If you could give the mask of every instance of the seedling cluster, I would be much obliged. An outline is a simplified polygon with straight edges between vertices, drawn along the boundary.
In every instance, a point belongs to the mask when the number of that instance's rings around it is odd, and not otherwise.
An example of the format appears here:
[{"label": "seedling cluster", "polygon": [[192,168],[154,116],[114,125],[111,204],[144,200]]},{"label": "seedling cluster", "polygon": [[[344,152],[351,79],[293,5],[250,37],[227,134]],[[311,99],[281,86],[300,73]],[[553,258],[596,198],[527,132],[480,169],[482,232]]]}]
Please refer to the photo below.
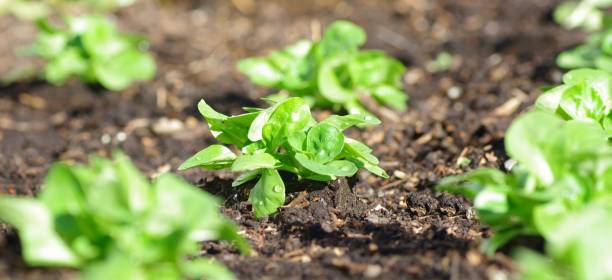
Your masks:
[{"label": "seedling cluster", "polygon": [[344,136],[343,130],[353,126],[373,125],[380,124],[379,120],[368,115],[357,114],[341,116],[333,115],[320,122],[316,122],[312,115],[309,107],[303,99],[294,96],[277,102],[271,101],[271,106],[265,109],[247,108],[247,113],[230,117],[217,112],[203,100],[197,105],[199,110],[206,120],[215,138],[222,143],[232,145],[241,152],[237,156],[230,148],[220,145],[210,145],[187,160],[180,166],[179,170],[195,167],[213,170],[229,168],[233,172],[243,173],[234,181],[233,186],[239,186],[257,178],[257,182],[250,193],[249,200],[257,217],[269,216],[285,203],[285,185],[279,171],[296,174],[298,178],[319,181],[330,181],[338,177],[349,177],[354,175],[360,167],[384,178],[388,175],[378,165],[378,159],[371,154],[372,150],[361,142]]},{"label": "seedling cluster", "polygon": [[515,120],[506,133],[505,144],[507,153],[516,163],[508,173],[492,168],[483,168],[461,175],[446,178],[437,185],[439,190],[460,193],[473,200],[480,219],[496,233],[484,243],[483,248],[489,255],[518,236],[540,236],[546,241],[546,256],[528,249],[517,249],[515,256],[522,271],[522,279],[610,279],[612,275],[608,261],[612,256],[610,252],[612,229],[612,116],[612,64],[610,47],[612,40],[609,29],[609,16],[600,10],[611,5],[611,1],[586,0],[562,4],[555,12],[555,19],[568,28],[583,27],[589,30],[608,29],[591,36],[587,43],[560,54],[557,60],[560,67],[574,69],[563,76],[563,84],[548,89],[537,99],[534,112],[527,113]]},{"label": "seedling cluster", "polygon": [[609,15],[606,14],[604,10],[609,7],[612,7],[612,1],[608,0],[581,0],[577,1],[570,1],[563,3],[556,8],[553,15],[556,22],[567,28],[571,29],[579,27],[589,31],[595,31],[610,27],[612,20]]},{"label": "seedling cluster", "polygon": [[[602,30],[582,45],[562,53],[557,60],[559,66],[569,69],[590,67],[599,69],[575,69],[563,75],[563,84],[547,89],[536,101],[535,110],[518,117],[508,129],[504,145],[507,153],[515,164],[507,172],[492,168],[484,168],[443,179],[436,189],[462,194],[473,200],[479,218],[495,232],[483,245],[484,252],[491,254],[519,236],[537,236],[546,240],[546,256],[523,248],[515,255],[526,279],[610,279],[612,216],[612,38],[608,16],[603,10],[612,4],[610,0],[586,0],[562,4],[554,13],[555,19],[568,28],[582,27],[588,30]],[[182,163],[177,169],[201,168],[209,170],[227,169],[239,174],[231,186],[251,188],[248,200],[257,219],[274,214],[284,205],[286,180],[309,180],[329,182],[339,177],[351,177],[362,168],[382,178],[389,178],[367,145],[344,135],[346,129],[381,124],[370,110],[368,99],[400,111],[406,110],[408,98],[403,89],[402,77],[406,69],[402,63],[380,51],[359,49],[367,42],[364,30],[349,21],[337,21],[330,25],[319,40],[300,41],[264,57],[243,59],[236,67],[253,82],[279,91],[263,100],[268,103],[268,108],[244,108],[245,114],[229,116],[216,111],[202,99],[197,106],[219,144],[210,145]],[[106,275],[115,275],[122,279],[175,279],[186,278],[233,279],[233,275],[221,264],[200,255],[199,242],[215,240],[229,241],[242,253],[249,253],[249,244],[237,233],[236,226],[218,212],[220,201],[171,174],[162,175],[150,182],[119,152],[113,159],[92,158],[89,166],[75,166],[59,163],[52,167],[37,198],[0,196],[0,219],[14,226],[19,232],[27,264],[78,268],[85,279],[102,279]],[[116,91],[125,89],[135,82],[154,78],[156,67],[143,38],[120,33],[111,21],[101,16],[65,17],[64,26],[58,27],[47,21],[49,3],[21,0],[6,4],[0,1],[0,9],[19,14],[30,6],[40,32],[32,49],[33,53],[46,61],[43,76],[48,82],[60,85],[72,77]],[[442,53],[425,68],[432,73],[444,71],[453,64],[453,55]],[[331,115],[319,121],[311,114],[311,107],[330,108],[346,115]],[[93,1],[89,4],[106,9],[134,1]]]},{"label": "seedling cluster", "polygon": [[155,74],[155,63],[152,57],[146,52],[147,42],[136,36],[120,34],[116,29],[113,23],[104,17],[94,16],[82,16],[84,17],[67,18],[65,22],[66,26],[62,28],[58,28],[43,20],[38,22],[40,32],[33,48],[34,53],[47,61],[43,76],[50,83],[60,85],[73,76],[90,83],[98,83],[111,90],[123,90],[135,81],[151,79]]},{"label": "seedling cluster", "polygon": [[398,60],[392,58],[377,50],[362,50],[358,49],[366,42],[366,33],[358,26],[348,21],[337,21],[329,26],[319,41],[300,41],[281,50],[273,52],[270,56],[244,59],[238,63],[238,69],[249,77],[252,82],[264,86],[280,90],[278,96],[282,97],[286,95],[301,97],[311,106],[320,107],[329,107],[336,111],[342,109],[351,114],[371,114],[361,102],[362,98],[370,98],[375,100],[380,104],[402,111],[406,109],[407,96],[403,90],[402,79],[405,68]]},{"label": "seedling cluster", "polygon": [[233,279],[233,275],[221,264],[211,259],[200,257],[198,242],[212,240],[226,240],[231,242],[243,253],[249,252],[249,246],[244,239],[237,234],[235,225],[221,215],[218,208],[220,201],[208,194],[200,191],[178,177],[168,174],[162,175],[150,183],[131,163],[127,157],[117,153],[114,159],[92,158],[89,166],[69,166],[65,164],[56,164],[50,170],[38,198],[0,196],[0,219],[16,227],[19,232],[25,260],[30,265],[58,266],[79,268],[83,279],[103,279],[111,275],[120,279],[178,279],[182,278]]}]

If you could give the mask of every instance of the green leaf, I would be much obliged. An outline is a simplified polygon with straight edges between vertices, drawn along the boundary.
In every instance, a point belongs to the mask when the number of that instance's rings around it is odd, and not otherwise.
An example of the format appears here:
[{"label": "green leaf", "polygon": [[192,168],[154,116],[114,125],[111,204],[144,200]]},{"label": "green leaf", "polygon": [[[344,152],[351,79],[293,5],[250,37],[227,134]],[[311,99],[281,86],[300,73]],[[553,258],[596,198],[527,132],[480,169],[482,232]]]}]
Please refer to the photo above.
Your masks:
[{"label": "green leaf", "polygon": [[270,87],[277,87],[283,78],[283,74],[265,58],[251,58],[247,59],[240,60],[237,66],[240,72],[248,76],[250,80],[257,84]]},{"label": "green leaf", "polygon": [[220,145],[211,145],[197,153],[193,156],[188,159],[179,166],[177,170],[183,170],[194,167],[201,167],[206,169],[217,170],[230,167],[236,158],[236,156],[231,150],[224,146]]},{"label": "green leaf", "polygon": [[575,156],[580,151],[588,151],[606,145],[607,139],[603,131],[597,125],[581,122],[566,122],[550,114],[541,112],[531,112],[516,119],[508,130],[505,141],[507,151],[511,157],[515,159],[532,174],[545,184],[550,184],[563,173],[563,163]]},{"label": "green leaf", "polygon": [[335,115],[330,116],[321,123],[328,123],[336,127],[341,130],[344,130],[350,127],[354,126],[377,125],[381,124],[380,120],[372,116],[368,115],[354,114],[346,115],[341,116]]},{"label": "green leaf", "polygon": [[200,258],[188,261],[183,264],[181,269],[185,271],[186,276],[192,279],[198,279],[202,278],[210,280],[232,280],[236,279],[234,276],[224,265],[213,259],[207,258]]},{"label": "green leaf", "polygon": [[106,259],[92,264],[86,267],[82,272],[82,278],[86,280],[104,280],[110,275],[119,279],[125,279],[144,280],[148,279],[144,270],[140,267],[134,265],[130,259],[126,256],[118,253],[114,253]]},{"label": "green leaf", "polygon": [[233,181],[232,186],[233,187],[237,187],[245,183],[255,179],[259,176],[260,176],[261,172],[260,170],[251,170],[253,171],[249,171],[242,174]]},{"label": "green leaf", "polygon": [[143,213],[152,206],[152,194],[149,183],[146,177],[142,175],[136,167],[132,163],[127,156],[121,153],[115,153],[114,157],[115,171],[121,185],[124,189],[123,192],[127,204],[132,213]]},{"label": "green leaf", "polygon": [[303,100],[299,98],[290,98],[280,103],[279,103],[275,110],[271,113],[269,118],[263,127],[263,139],[267,146],[268,151],[273,151],[284,142],[291,133],[305,130],[310,123],[312,118],[309,107],[305,104]]},{"label": "green leaf", "polygon": [[514,259],[518,261],[521,273],[521,278],[525,280],[560,280],[566,279],[559,274],[559,268],[555,266],[551,259],[547,258],[546,257],[528,249],[522,248],[518,248],[513,254]]},{"label": "green leaf", "polygon": [[382,85],[375,88],[372,93],[373,97],[380,103],[391,107],[397,110],[401,111],[405,111],[407,107],[406,103],[407,103],[408,98],[405,92],[398,88],[386,85]]},{"label": "green leaf", "polygon": [[306,150],[313,155],[313,160],[320,163],[326,163],[336,158],[342,151],[344,144],[344,136],[340,130],[335,126],[328,123],[323,122],[316,125],[309,130],[306,141]]},{"label": "green leaf", "polygon": [[319,175],[323,175],[331,177],[333,179],[337,176],[351,176],[355,174],[358,168],[352,162],[344,160],[337,160],[326,163],[328,164],[323,164],[313,160],[309,159],[306,155],[299,153],[295,155],[295,158],[303,167],[312,172]]},{"label": "green leaf", "polygon": [[61,237],[55,232],[52,214],[49,211],[42,203],[33,199],[23,198],[15,198],[4,195],[0,195],[0,220],[1,220],[14,226],[18,229],[22,246],[22,253],[27,263],[31,265],[53,265],[74,267],[80,264],[81,260],[71,250],[63,241]]},{"label": "green leaf", "polygon": [[86,201],[83,187],[67,165],[63,164],[55,164],[50,169],[45,179],[45,183],[39,197],[49,211],[54,214],[67,214],[78,215],[84,213],[86,206]]},{"label": "green leaf", "polygon": [[57,85],[61,85],[73,75],[83,75],[87,71],[89,67],[85,59],[77,49],[69,48],[62,53],[62,55],[50,60],[48,64],[45,66],[44,73],[45,78],[51,83]]},{"label": "green leaf", "polygon": [[294,132],[288,135],[288,136],[287,140],[290,147],[294,150],[300,152],[305,152],[306,150],[306,142],[307,134],[303,132],[297,131],[299,132]]},{"label": "green leaf", "polygon": [[247,155],[249,154],[239,156],[236,158],[231,167],[232,172],[251,171],[264,168],[265,169],[272,169],[276,167],[280,162],[271,155],[267,153],[256,153],[258,154]]},{"label": "green leaf", "polygon": [[320,42],[317,49],[319,58],[324,58],[337,55],[338,54],[348,53],[357,51],[359,47],[365,43],[366,39],[366,35],[364,30],[358,26],[348,21],[336,21],[326,29]]},{"label": "green leaf", "polygon": [[257,183],[250,193],[248,201],[252,203],[255,216],[259,218],[275,213],[285,202],[285,186],[277,170],[270,169],[262,170],[262,175]]},{"label": "green leaf", "polygon": [[118,91],[126,88],[135,81],[149,80],[154,77],[156,70],[155,62],[148,54],[135,50],[126,50],[111,58],[93,62],[93,68],[96,76],[101,84],[108,89]]},{"label": "green leaf", "polygon": [[322,63],[318,76],[319,89],[323,97],[332,102],[341,104],[349,102],[357,98],[356,92],[351,88],[350,81],[346,67],[346,63],[348,62],[348,57],[341,56],[333,59],[329,59]]}]

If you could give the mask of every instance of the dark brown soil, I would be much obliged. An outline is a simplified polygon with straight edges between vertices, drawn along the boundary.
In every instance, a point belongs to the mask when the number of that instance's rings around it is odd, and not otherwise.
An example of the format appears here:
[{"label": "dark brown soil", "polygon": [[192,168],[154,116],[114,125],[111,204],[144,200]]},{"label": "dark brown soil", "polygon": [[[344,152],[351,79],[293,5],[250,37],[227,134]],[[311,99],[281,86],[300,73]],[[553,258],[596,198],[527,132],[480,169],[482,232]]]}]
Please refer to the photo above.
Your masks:
[{"label": "dark brown soil", "polygon": [[[238,59],[267,52],[301,38],[316,37],[322,27],[335,19],[348,18],[363,26],[369,34],[368,48],[381,48],[407,64],[406,87],[411,99],[409,112],[401,114],[386,109],[372,108],[383,118],[383,125],[363,130],[351,130],[350,134],[371,146],[392,178],[385,180],[363,173],[348,181],[335,181],[328,185],[304,184],[292,186],[287,202],[278,215],[262,220],[254,219],[246,202],[241,201],[248,189],[227,189],[232,173],[189,171],[180,173],[188,180],[226,198],[225,213],[236,221],[254,248],[253,256],[240,256],[227,244],[209,243],[204,245],[205,252],[222,260],[242,279],[500,279],[513,273],[510,257],[500,253],[490,259],[477,250],[481,239],[491,233],[475,219],[470,203],[463,198],[435,192],[432,187],[440,178],[482,166],[501,167],[506,158],[503,149],[503,133],[512,119],[532,103],[542,85],[558,82],[561,73],[554,65],[554,57],[561,50],[580,41],[582,34],[563,30],[550,20],[550,14],[557,1],[512,0],[427,0],[351,1],[329,0],[306,1],[274,0],[161,1],[166,4],[144,0],[115,14],[123,30],[144,33],[149,39],[159,67],[157,78],[120,93],[112,93],[74,81],[62,87],[54,87],[41,82],[31,81],[0,88],[0,191],[4,193],[35,195],[50,164],[58,160],[85,162],[88,154],[108,155],[114,148],[121,148],[150,176],[175,169],[181,161],[213,141],[207,127],[196,111],[195,104],[202,97],[225,113],[239,113],[242,106],[256,105],[266,91],[251,85],[233,66]],[[17,235],[5,226],[0,233],[0,279],[48,279],[75,276],[71,271],[51,269],[28,269],[21,260]],[[0,75],[38,62],[14,55],[14,50],[34,38],[33,26],[5,16],[0,19]],[[454,54],[455,62],[449,71],[433,74],[426,71],[426,64],[442,51]]]}]

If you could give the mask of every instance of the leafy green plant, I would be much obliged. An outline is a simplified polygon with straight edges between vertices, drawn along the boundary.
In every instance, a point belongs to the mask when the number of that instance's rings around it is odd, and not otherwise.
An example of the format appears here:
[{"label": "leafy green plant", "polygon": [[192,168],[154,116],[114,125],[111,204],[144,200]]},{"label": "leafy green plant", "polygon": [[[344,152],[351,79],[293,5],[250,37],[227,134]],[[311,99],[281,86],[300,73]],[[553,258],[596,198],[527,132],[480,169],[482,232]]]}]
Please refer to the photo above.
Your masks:
[{"label": "leafy green plant", "polygon": [[38,21],[39,34],[33,48],[33,53],[47,61],[43,74],[45,79],[51,83],[59,85],[71,77],[75,76],[88,83],[98,83],[110,90],[121,90],[127,88],[131,83],[141,80],[148,80],[154,77],[156,69],[154,60],[145,50],[147,45],[145,41],[138,37],[119,33],[113,23],[104,17],[92,16],[70,17],[66,19],[66,28],[57,28],[43,20]]},{"label": "leafy green plant", "polygon": [[234,224],[220,214],[218,207],[220,202],[214,197],[197,189],[181,179],[170,174],[161,175],[152,184],[133,166],[127,157],[117,153],[114,159],[92,158],[89,166],[70,166],[60,163],[50,169],[38,198],[14,197],[0,194],[0,219],[17,228],[22,244],[24,258],[28,264],[38,266],[61,266],[81,269],[81,276],[86,279],[107,279],[111,276],[118,279],[179,279],[184,278],[233,279],[233,275],[222,264],[201,256],[198,242],[210,240],[227,240],[233,242],[241,252],[249,252],[249,246],[244,239],[237,234]]},{"label": "leafy green plant", "polygon": [[536,101],[536,108],[556,114],[562,118],[568,120],[578,120],[597,123],[602,126],[608,135],[612,138],[612,75],[602,70],[584,69],[578,69],[566,73],[563,77],[564,84],[550,89],[543,93]]},{"label": "leafy green plant", "polygon": [[612,272],[609,261],[612,257],[612,238],[612,196],[592,203],[583,209],[572,214],[563,220],[555,229],[555,233],[547,239],[546,249],[547,257],[527,249],[520,249],[514,256],[518,262],[525,280],[561,279],[574,280],[601,280],[612,279]]},{"label": "leafy green plant", "polygon": [[92,13],[99,12],[103,12],[126,6],[133,4],[136,0],[0,0],[0,14],[9,13],[26,20],[36,20],[48,17],[54,14],[58,14],[62,15],[69,14],[69,10],[77,10]]},{"label": "leafy green plant", "polygon": [[581,1],[568,1],[558,6],[555,10],[553,16],[556,22],[569,29],[577,28],[580,27],[586,30],[591,31],[601,30],[610,26],[611,20],[610,16],[605,13],[604,9],[612,6],[612,0],[583,0]]},{"label": "leafy green plant", "polygon": [[320,122],[316,122],[312,116],[308,105],[301,98],[293,97],[274,103],[268,109],[247,108],[247,113],[235,116],[227,116],[217,112],[203,100],[199,102],[198,109],[207,121],[215,138],[222,143],[234,145],[240,152],[239,156],[223,145],[212,145],[195,154],[180,166],[179,170],[195,167],[214,170],[230,168],[233,172],[243,172],[234,182],[232,186],[239,186],[249,181],[259,179],[250,193],[249,200],[252,204],[254,213],[258,217],[270,215],[283,205],[285,200],[285,185],[278,171],[283,171],[295,174],[300,178],[319,181],[329,181],[338,177],[353,176],[359,168],[364,168],[373,173],[384,178],[388,177],[384,170],[377,166],[379,160],[371,154],[371,149],[361,142],[344,136],[342,131],[354,125],[375,125],[381,123],[378,119],[365,115],[351,115],[341,116],[333,115]]},{"label": "leafy green plant", "polygon": [[612,30],[607,30],[591,35],[586,43],[560,53],[556,60],[559,67],[566,69],[589,68],[597,68],[612,73]]},{"label": "leafy green plant", "polygon": [[325,107],[330,107],[336,110],[343,108],[351,114],[369,114],[361,102],[361,98],[368,96],[374,99],[379,103],[400,110],[406,110],[407,95],[403,92],[401,79],[406,68],[398,61],[377,50],[358,50],[366,42],[366,33],[359,26],[347,21],[337,21],[328,27],[320,41],[300,41],[281,50],[273,52],[267,57],[250,58],[242,60],[238,64],[238,69],[249,77],[252,82],[264,86],[281,90],[281,94],[302,97],[310,106]]},{"label": "leafy green plant", "polygon": [[442,72],[447,70],[452,66],[453,62],[453,57],[450,53],[446,52],[441,52],[439,53],[438,53],[435,59],[430,61],[426,64],[426,70],[431,73],[435,73]]},{"label": "leafy green plant", "polygon": [[473,200],[479,217],[483,222],[491,227],[496,234],[484,244],[484,250],[491,255],[497,248],[516,236],[523,235],[540,235],[547,238],[555,234],[555,229],[562,220],[573,211],[600,197],[612,194],[612,151],[603,130],[596,124],[578,121],[565,121],[547,112],[530,112],[516,119],[506,133],[505,143],[506,151],[517,163],[508,174],[492,168],[482,168],[466,174],[443,179],[438,186],[438,190],[460,193]]}]

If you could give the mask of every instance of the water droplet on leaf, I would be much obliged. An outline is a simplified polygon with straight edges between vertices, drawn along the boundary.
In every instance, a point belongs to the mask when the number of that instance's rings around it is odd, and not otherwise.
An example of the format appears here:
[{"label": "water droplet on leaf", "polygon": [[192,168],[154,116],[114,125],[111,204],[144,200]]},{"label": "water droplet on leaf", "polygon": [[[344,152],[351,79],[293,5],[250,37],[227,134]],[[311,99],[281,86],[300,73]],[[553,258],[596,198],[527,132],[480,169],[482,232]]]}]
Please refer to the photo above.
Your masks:
[{"label": "water droplet on leaf", "polygon": [[276,185],[273,187],[273,191],[276,192],[280,192],[282,191],[282,187],[280,185]]}]

